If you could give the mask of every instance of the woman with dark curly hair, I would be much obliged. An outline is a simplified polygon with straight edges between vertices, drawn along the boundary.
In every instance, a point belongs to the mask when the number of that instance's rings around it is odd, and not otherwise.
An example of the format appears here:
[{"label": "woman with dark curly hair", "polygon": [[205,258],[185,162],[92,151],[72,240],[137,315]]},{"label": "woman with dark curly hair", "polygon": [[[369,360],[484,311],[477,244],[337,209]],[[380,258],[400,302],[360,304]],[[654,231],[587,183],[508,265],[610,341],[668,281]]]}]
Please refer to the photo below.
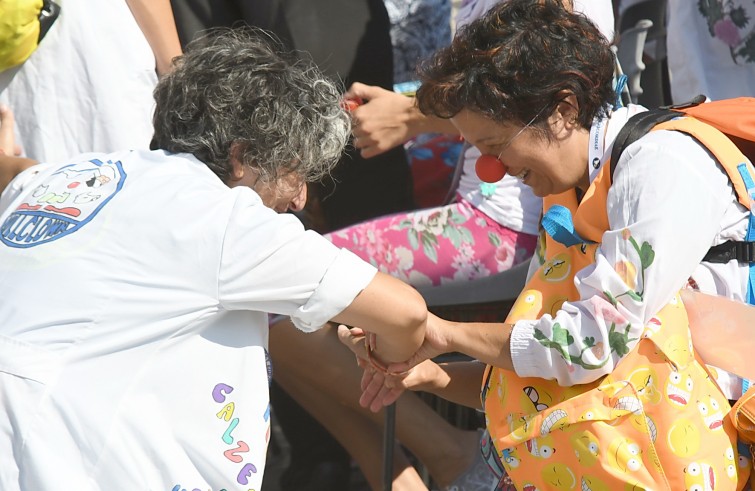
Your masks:
[{"label": "woman with dark curly hair", "polygon": [[[156,89],[153,151],[131,150],[80,155],[63,162],[34,165],[13,180],[0,197],[0,369],[0,490],[102,489],[115,490],[260,489],[270,433],[268,330],[268,312],[290,316],[298,328],[313,332],[330,320],[362,326],[386,336],[380,354],[398,362],[420,346],[428,312],[418,292],[305,229],[295,216],[275,212],[302,208],[306,197],[305,184],[328,173],[339,159],[350,132],[350,118],[340,106],[341,92],[311,63],[289,59],[265,34],[230,30],[194,42]],[[14,159],[0,155],[0,168]],[[6,113],[2,125],[12,123]]]},{"label": "woman with dark curly hair", "polygon": [[[730,402],[741,394],[742,381],[721,371],[709,369],[696,357],[679,291],[689,282],[704,291],[739,300],[747,298],[748,264],[710,262],[705,256],[710,247],[745,237],[750,216],[733,191],[742,159],[721,158],[714,129],[692,118],[677,118],[627,146],[613,166],[609,161],[615,139],[631,115],[645,110],[637,106],[614,110],[613,59],[608,43],[585,17],[568,12],[556,1],[510,0],[467,27],[425,66],[417,103],[421,112],[450,120],[483,155],[477,169],[492,166],[514,175],[544,199],[545,245],[543,263],[534,271],[504,324],[454,323],[430,316],[424,346],[406,363],[385,367],[374,354],[361,352],[361,339],[342,326],[340,338],[368,360],[363,402],[374,410],[393,401],[404,388],[427,390],[473,407],[480,407],[479,385],[491,440],[483,443],[485,455],[502,477],[499,485],[527,489],[741,489],[747,477],[746,457],[738,460],[736,433],[726,417]],[[444,352],[462,352],[480,361],[439,367],[426,360]]]}]

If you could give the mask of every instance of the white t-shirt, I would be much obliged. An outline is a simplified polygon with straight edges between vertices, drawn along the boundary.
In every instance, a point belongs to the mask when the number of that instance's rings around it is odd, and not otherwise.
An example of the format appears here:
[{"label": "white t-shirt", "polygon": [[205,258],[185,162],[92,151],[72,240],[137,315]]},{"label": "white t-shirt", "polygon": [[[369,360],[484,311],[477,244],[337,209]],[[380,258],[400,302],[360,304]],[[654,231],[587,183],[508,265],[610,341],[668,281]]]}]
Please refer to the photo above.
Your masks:
[{"label": "white t-shirt", "polygon": [[43,162],[58,162],[84,152],[110,152],[125,149],[147,149],[153,132],[151,119],[154,103],[152,95],[157,79],[153,52],[124,0],[60,0],[60,15],[29,59],[20,66],[0,73],[0,101],[14,109],[16,121],[16,139],[28,157]]},{"label": "white t-shirt", "polygon": [[0,198],[0,373],[0,487],[3,491],[68,489],[85,490],[260,489],[269,435],[269,403],[266,352],[268,337],[267,312],[290,315],[300,328],[312,331],[343,310],[374,277],[375,269],[314,233],[305,231],[295,216],[272,212],[250,188],[227,188],[205,165],[189,155],[167,155],[162,150],[83,155],[65,165],[40,165],[21,174]]}]

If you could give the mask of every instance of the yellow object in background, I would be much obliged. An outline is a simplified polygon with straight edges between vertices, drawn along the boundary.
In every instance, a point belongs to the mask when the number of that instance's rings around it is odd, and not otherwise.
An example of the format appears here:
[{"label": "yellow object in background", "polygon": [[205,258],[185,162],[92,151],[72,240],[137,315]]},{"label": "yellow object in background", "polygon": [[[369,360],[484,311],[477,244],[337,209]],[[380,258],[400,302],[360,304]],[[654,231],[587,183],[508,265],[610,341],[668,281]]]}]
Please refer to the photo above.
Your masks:
[{"label": "yellow object in background", "polygon": [[40,37],[40,15],[44,2],[40,0],[0,0],[0,72],[22,63],[31,55],[38,45]]}]

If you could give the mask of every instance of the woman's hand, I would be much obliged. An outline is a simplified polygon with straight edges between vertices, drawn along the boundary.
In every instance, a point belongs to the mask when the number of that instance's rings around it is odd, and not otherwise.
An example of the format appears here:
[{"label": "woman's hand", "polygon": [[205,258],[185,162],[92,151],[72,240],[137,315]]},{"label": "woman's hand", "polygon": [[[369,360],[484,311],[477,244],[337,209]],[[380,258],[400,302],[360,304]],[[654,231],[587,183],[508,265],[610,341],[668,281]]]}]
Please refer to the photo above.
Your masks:
[{"label": "woman's hand", "polygon": [[422,116],[416,108],[414,98],[405,96],[376,86],[371,86],[355,82],[344,95],[345,98],[358,98],[366,102],[351,111],[353,122],[354,146],[361,151],[361,155],[365,158],[374,157],[406,142],[417,134],[413,121]]},{"label": "woman's hand", "polygon": [[446,352],[446,338],[443,330],[447,322],[429,313],[425,339],[421,347],[405,362],[388,365],[386,371],[377,369],[368,359],[366,344],[369,340],[373,348],[380,340],[358,328],[348,328],[342,324],[338,328],[339,340],[353,351],[357,358],[357,363],[364,371],[361,384],[363,393],[359,404],[375,412],[392,403],[406,390],[416,390],[429,391],[442,384],[445,372],[429,359]]}]

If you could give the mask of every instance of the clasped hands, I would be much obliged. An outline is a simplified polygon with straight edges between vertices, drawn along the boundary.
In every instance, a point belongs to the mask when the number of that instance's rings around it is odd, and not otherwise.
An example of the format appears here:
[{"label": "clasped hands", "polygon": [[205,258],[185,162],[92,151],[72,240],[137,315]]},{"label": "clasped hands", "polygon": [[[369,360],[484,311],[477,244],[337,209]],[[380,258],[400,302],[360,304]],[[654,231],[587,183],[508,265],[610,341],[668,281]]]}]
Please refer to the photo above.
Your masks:
[{"label": "clasped hands", "polygon": [[444,333],[443,320],[429,313],[423,344],[409,359],[403,362],[387,364],[383,363],[374,352],[379,341],[376,335],[357,327],[349,328],[343,325],[338,325],[338,337],[356,356],[358,366],[363,369],[361,384],[362,394],[359,401],[360,405],[375,412],[395,402],[405,390],[428,390],[436,385],[443,372],[431,359],[449,351],[447,338]]}]

